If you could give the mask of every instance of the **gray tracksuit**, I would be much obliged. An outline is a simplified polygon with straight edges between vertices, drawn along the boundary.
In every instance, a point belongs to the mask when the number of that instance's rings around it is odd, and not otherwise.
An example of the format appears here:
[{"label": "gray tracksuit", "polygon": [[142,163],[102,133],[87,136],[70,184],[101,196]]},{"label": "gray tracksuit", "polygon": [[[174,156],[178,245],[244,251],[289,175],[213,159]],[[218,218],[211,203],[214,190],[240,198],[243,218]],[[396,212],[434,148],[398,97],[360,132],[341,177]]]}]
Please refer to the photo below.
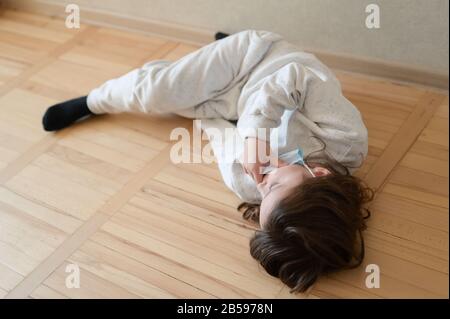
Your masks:
[{"label": "gray tracksuit", "polygon": [[[277,136],[277,151],[281,154],[299,147],[303,149],[305,156],[321,147],[318,141],[310,136],[320,137],[326,144],[328,153],[344,165],[357,167],[368,154],[368,133],[358,109],[342,95],[340,84],[332,72],[313,55],[302,51],[275,33],[264,31],[246,30],[210,44],[174,62],[162,60],[153,61],[119,78],[108,81],[88,94],[88,106],[93,113],[142,112],[154,114],[173,113],[190,118],[201,119],[203,130],[213,127],[222,130],[233,125],[228,120],[237,120],[237,141],[240,146],[244,137],[257,135],[256,128],[275,129],[257,137],[273,141],[273,136]],[[230,146],[230,139],[223,144],[212,140],[211,144],[219,163],[219,167],[226,185],[238,195],[242,200],[255,203],[261,200],[254,181],[244,173],[239,161],[242,149]],[[225,160],[225,155],[231,152],[233,161]]]}]

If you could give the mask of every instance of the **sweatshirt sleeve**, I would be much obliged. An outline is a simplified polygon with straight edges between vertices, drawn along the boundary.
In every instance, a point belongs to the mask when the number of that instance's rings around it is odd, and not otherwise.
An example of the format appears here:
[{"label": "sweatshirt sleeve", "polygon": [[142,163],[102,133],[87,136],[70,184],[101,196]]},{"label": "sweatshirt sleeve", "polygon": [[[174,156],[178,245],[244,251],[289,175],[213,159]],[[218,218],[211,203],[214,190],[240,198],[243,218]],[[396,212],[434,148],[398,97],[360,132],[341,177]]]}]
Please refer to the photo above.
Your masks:
[{"label": "sweatshirt sleeve", "polygon": [[339,83],[335,77],[330,76],[325,79],[313,78],[308,84],[301,113],[301,120],[312,132],[316,136],[321,138],[327,145],[327,150],[332,153],[336,160],[350,165],[361,162],[361,158],[366,158],[368,151],[368,132],[360,112],[343,94]]},{"label": "sweatshirt sleeve", "polygon": [[300,108],[303,102],[304,86],[309,75],[308,70],[298,63],[291,63],[286,65],[275,73],[264,79],[260,89],[255,93],[255,97],[249,101],[239,119],[237,126],[240,134],[242,138],[253,137],[257,137],[268,141],[270,136],[270,129],[278,127],[280,124],[282,116],[285,110],[294,110]]}]

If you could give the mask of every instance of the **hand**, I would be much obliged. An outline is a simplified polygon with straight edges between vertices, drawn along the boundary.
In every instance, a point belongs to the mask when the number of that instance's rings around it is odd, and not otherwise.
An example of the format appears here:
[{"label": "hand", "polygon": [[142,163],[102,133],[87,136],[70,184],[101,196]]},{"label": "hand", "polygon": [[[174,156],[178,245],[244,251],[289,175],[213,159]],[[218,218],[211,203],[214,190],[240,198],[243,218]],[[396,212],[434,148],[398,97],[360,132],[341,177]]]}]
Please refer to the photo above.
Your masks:
[{"label": "hand", "polygon": [[246,138],[244,145],[244,152],[243,163],[242,163],[245,173],[249,175],[254,179],[257,184],[261,183],[263,178],[263,174],[261,174],[260,168],[270,164],[270,146],[269,142],[252,137],[248,137],[250,138]]}]

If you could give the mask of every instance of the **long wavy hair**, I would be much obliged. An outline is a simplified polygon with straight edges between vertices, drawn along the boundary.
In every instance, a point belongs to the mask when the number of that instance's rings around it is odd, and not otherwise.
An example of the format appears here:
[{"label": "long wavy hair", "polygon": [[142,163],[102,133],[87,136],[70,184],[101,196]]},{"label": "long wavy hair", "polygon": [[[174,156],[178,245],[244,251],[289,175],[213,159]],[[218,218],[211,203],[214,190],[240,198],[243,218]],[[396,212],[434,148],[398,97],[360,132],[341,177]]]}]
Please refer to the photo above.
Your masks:
[{"label": "long wavy hair", "polygon": [[[374,199],[374,191],[365,185],[362,180],[350,174],[348,167],[340,163],[327,153],[325,149],[325,144],[321,140],[323,148],[305,157],[306,164],[311,167],[321,166],[328,169],[332,174],[308,179],[298,186],[285,198],[279,202],[270,214],[264,228],[256,231],[250,242],[250,255],[257,260],[270,275],[277,277],[294,292],[306,292],[317,280],[320,276],[332,273],[340,270],[358,267],[362,263],[365,253],[362,231],[366,229],[366,219],[370,217],[370,211],[363,206]],[[244,219],[259,222],[259,204],[241,203],[238,207]]]}]

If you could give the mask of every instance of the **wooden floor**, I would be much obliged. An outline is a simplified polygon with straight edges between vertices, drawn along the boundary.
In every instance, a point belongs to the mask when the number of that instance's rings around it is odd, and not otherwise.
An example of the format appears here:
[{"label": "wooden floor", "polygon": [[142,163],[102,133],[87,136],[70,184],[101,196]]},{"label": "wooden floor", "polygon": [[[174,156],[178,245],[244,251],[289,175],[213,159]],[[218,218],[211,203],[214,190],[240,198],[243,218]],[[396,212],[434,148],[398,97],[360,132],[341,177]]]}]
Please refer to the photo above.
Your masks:
[{"label": "wooden floor", "polygon": [[[57,102],[84,94],[105,81],[153,59],[176,59],[196,49],[191,45],[109,29],[84,25],[78,30],[66,30],[62,20],[7,10],[0,15],[0,297],[13,298],[345,298],[419,298],[448,297],[449,161],[448,95],[427,89],[338,72],[345,94],[361,111],[369,130],[369,158],[357,174],[378,190],[366,236],[367,257],[360,268],[320,279],[309,295],[293,295],[277,280],[267,275],[248,254],[248,240],[255,226],[243,221],[235,208],[239,201],[224,185],[215,165],[197,164],[173,165],[169,160],[170,147],[169,132],[177,126],[192,128],[192,121],[180,118],[155,118],[133,115],[101,116],[54,134],[41,130],[41,117],[46,107]],[[66,264],[78,264],[81,271],[81,288],[66,289]],[[381,271],[381,288],[369,289],[365,286],[367,264],[377,264]]]}]

